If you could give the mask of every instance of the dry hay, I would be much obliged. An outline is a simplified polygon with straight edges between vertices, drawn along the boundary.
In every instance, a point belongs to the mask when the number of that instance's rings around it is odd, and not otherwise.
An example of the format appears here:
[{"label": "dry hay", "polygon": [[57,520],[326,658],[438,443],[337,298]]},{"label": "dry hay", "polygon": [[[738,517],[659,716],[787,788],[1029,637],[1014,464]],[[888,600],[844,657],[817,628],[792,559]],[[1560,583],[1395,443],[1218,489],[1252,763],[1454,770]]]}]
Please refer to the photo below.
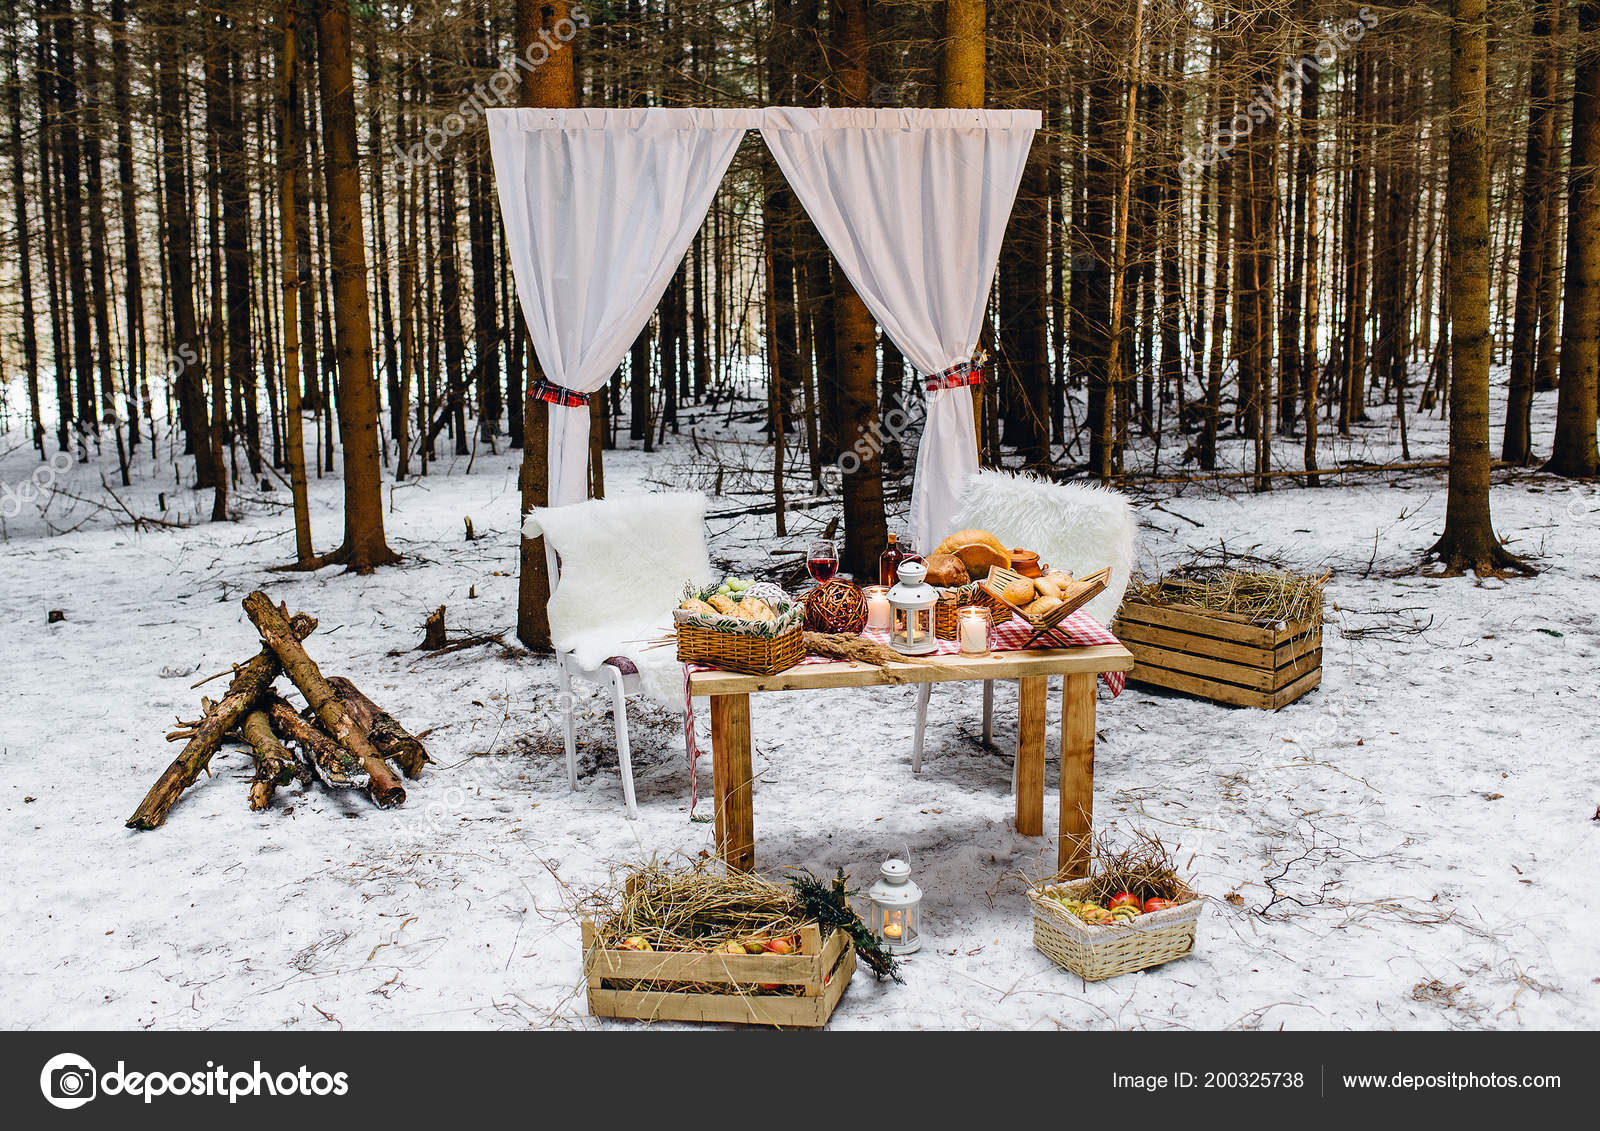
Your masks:
[{"label": "dry hay", "polygon": [[675,869],[654,861],[629,873],[621,883],[592,894],[585,901],[585,910],[594,916],[601,944],[612,947],[631,937],[643,938],[656,951],[708,952],[727,942],[742,942],[794,934],[807,919],[793,887],[747,873],[713,874],[703,864],[687,869]]},{"label": "dry hay", "polygon": [[1189,566],[1172,570],[1153,579],[1136,577],[1128,587],[1128,599],[1151,605],[1184,604],[1264,622],[1306,623],[1311,629],[1321,625],[1323,617],[1322,593],[1328,574],[1317,577],[1285,570],[1236,570],[1218,566]]}]

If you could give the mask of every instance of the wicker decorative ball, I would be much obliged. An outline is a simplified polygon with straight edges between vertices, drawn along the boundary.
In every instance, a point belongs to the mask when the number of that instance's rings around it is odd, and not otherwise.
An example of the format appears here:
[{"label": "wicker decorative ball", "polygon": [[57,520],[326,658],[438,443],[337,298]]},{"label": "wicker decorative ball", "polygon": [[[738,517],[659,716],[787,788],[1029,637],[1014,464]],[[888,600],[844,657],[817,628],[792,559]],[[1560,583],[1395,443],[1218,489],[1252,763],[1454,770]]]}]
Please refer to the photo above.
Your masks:
[{"label": "wicker decorative ball", "polygon": [[804,625],[808,631],[831,633],[859,634],[866,625],[868,614],[866,599],[861,589],[852,581],[834,578],[814,588],[804,599],[805,612]]}]

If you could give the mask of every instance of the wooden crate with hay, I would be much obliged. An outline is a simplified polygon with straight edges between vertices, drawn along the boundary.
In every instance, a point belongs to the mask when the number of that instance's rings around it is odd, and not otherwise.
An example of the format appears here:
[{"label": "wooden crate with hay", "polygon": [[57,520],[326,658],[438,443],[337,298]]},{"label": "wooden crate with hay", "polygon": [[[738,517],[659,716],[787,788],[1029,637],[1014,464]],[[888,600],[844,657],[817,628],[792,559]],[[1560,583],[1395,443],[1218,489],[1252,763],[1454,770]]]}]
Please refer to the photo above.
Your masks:
[{"label": "wooden crate with hay", "polygon": [[1112,630],[1137,661],[1127,678],[1130,682],[1176,691],[1231,706],[1279,709],[1318,687],[1321,679],[1322,578],[1277,571],[1239,571],[1213,568],[1178,572],[1130,586]]},{"label": "wooden crate with hay", "polygon": [[817,1028],[826,1024],[856,969],[856,951],[845,931],[834,930],[824,937],[816,923],[804,924],[797,930],[798,951],[786,954],[681,953],[614,948],[601,945],[594,922],[585,919],[582,930],[589,1010],[592,1016],[628,1019],[760,1024],[786,1028]]},{"label": "wooden crate with hay", "polygon": [[652,861],[583,900],[581,926],[585,977],[590,1011],[593,1016],[651,1021],[670,1020],[815,1028],[826,1024],[856,969],[858,956],[880,977],[898,978],[894,962],[849,905],[844,874],[827,884],[802,871],[783,884],[746,872],[713,873],[703,864],[678,869]]}]

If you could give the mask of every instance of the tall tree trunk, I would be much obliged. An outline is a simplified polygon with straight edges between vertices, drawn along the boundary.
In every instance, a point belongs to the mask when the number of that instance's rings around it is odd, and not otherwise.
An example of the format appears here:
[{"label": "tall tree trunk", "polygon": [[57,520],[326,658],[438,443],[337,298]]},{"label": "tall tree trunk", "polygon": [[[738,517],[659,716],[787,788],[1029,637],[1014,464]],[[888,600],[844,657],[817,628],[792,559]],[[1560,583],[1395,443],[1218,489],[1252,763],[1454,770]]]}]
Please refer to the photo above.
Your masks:
[{"label": "tall tree trunk", "polygon": [[371,330],[351,52],[350,0],[314,0],[319,50],[318,78],[322,107],[324,163],[328,214],[328,248],[333,270],[338,375],[338,414],[344,459],[345,541],[336,556],[359,574],[399,560],[386,543],[383,516],[377,394],[373,371]]},{"label": "tall tree trunk", "polygon": [[[987,0],[944,0],[944,37],[940,76],[940,105],[949,108],[983,108],[986,96]],[[983,385],[972,386],[976,431],[975,441],[981,454],[984,449],[982,438],[985,433]]]},{"label": "tall tree trunk", "polygon": [[176,367],[183,424],[195,457],[197,489],[217,487],[223,473],[210,440],[211,428],[207,407],[204,350],[194,305],[192,204],[183,145],[182,85],[186,55],[181,46],[181,18],[175,1],[166,0],[156,42],[158,108],[163,192],[163,219],[166,232],[166,288],[171,314],[169,371]]},{"label": "tall tree trunk", "polygon": [[1501,458],[1513,464],[1531,461],[1531,409],[1539,340],[1539,308],[1544,269],[1555,270],[1545,259],[1546,230],[1551,221],[1554,185],[1551,173],[1557,113],[1556,91],[1559,83],[1559,55],[1552,42],[1558,27],[1563,0],[1546,0],[1535,15],[1532,31],[1535,43],[1530,76],[1529,99],[1521,207],[1521,226],[1508,397]]},{"label": "tall tree trunk", "polygon": [[152,414],[148,391],[144,384],[146,367],[146,341],[144,319],[142,269],[139,238],[133,150],[130,62],[125,0],[112,0],[113,110],[117,122],[116,139],[123,251],[125,319],[125,388],[130,449],[137,445],[139,412],[134,402],[138,393],[146,419]]},{"label": "tall tree trunk", "polygon": [[24,179],[24,158],[21,109],[22,95],[20,35],[17,15],[13,14],[9,60],[8,103],[12,149],[11,177],[15,212],[18,269],[20,280],[23,361],[28,393],[32,442],[44,460],[46,430],[43,424],[38,369],[38,349],[33,291],[29,220]]},{"label": "tall tree trunk", "polygon": [[[521,538],[517,636],[530,650],[547,651],[552,647],[546,609],[550,584],[543,539]],[[525,394],[524,431],[520,480],[522,513],[548,504],[548,405]],[[572,46],[553,51],[544,65],[524,73],[519,99],[522,106],[569,107],[577,105],[577,90]],[[526,55],[543,30],[552,35],[555,24],[569,18],[570,4],[563,0],[515,0],[515,39],[518,55]],[[531,348],[528,352],[530,379],[538,363]]]},{"label": "tall tree trunk", "polygon": [[1567,476],[1594,477],[1600,469],[1596,440],[1597,368],[1600,364],[1600,238],[1600,48],[1595,41],[1600,32],[1600,0],[1584,0],[1578,6],[1579,43],[1575,67],[1568,191],[1565,307],[1563,311],[1558,409],[1552,455],[1544,470]]},{"label": "tall tree trunk", "polygon": [[283,373],[286,458],[290,478],[297,564],[311,564],[314,554],[310,524],[301,399],[299,303],[304,281],[301,271],[296,203],[302,147],[300,136],[297,25],[300,0],[283,0],[281,19],[283,35],[279,113],[279,153],[282,290]]},{"label": "tall tree trunk", "polygon": [[83,200],[83,177],[77,83],[75,19],[66,0],[51,0],[45,11],[54,24],[54,73],[56,85],[57,135],[62,187],[62,225],[66,255],[65,277],[69,299],[80,459],[88,459],[87,444],[89,433],[98,433],[93,365],[91,314],[84,243]]},{"label": "tall tree trunk", "polygon": [[[836,359],[838,367],[838,404],[840,444],[852,458],[841,461],[845,539],[840,568],[859,578],[873,577],[887,541],[881,469],[881,434],[877,395],[876,329],[872,316],[842,270],[834,270],[834,326]],[[843,105],[866,106],[870,87],[867,66],[869,36],[866,0],[831,0],[835,82]]]},{"label": "tall tree trunk", "polygon": [[[1488,23],[1485,0],[1451,0],[1451,95],[1449,124],[1450,154],[1447,202],[1449,222],[1449,298],[1451,327],[1450,460],[1445,529],[1427,557],[1441,562],[1448,576],[1471,570],[1481,576],[1524,566],[1503,549],[1493,532],[1490,513],[1489,401],[1490,315],[1486,72]],[[1592,407],[1588,421],[1592,449],[1594,421]],[[1600,15],[1600,0],[1588,5]]]}]

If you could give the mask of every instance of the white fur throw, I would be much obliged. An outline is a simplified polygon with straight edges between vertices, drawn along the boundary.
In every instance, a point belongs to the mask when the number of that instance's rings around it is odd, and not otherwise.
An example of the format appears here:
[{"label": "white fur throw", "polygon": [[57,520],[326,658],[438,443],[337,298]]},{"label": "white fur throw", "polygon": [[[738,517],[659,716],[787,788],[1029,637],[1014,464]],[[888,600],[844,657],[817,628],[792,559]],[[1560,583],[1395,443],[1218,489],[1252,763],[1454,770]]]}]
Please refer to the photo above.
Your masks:
[{"label": "white fur throw", "polygon": [[672,646],[646,649],[647,642],[673,632],[671,612],[678,605],[685,582],[708,583],[712,577],[704,529],[705,497],[697,493],[663,493],[594,500],[558,508],[538,508],[529,512],[522,529],[529,538],[542,534],[560,558],[560,578],[547,606],[553,644],[558,650],[572,652],[577,663],[592,670],[612,656],[627,656],[638,669],[645,694],[681,711],[683,706],[681,669]]},{"label": "white fur throw", "polygon": [[1135,520],[1126,499],[1120,493],[1097,486],[1053,483],[1035,476],[982,470],[968,478],[953,529],[979,528],[992,532],[1007,546],[1037,551],[1041,562],[1081,577],[1110,565],[1112,574],[1106,590],[1085,606],[1089,613],[1109,628],[1129,581],[1134,557]]}]

